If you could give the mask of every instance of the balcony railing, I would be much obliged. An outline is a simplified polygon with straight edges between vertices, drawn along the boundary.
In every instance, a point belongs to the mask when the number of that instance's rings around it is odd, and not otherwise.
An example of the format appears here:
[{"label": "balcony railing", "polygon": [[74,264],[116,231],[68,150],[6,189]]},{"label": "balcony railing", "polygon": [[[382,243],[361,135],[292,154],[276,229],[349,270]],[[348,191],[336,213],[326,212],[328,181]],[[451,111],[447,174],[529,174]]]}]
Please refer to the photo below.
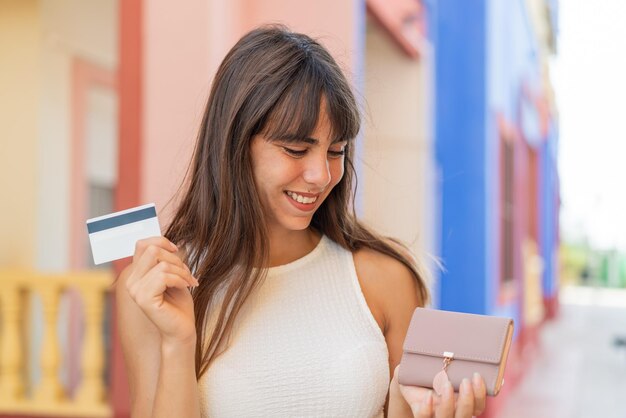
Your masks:
[{"label": "balcony railing", "polygon": [[[46,274],[18,271],[0,271],[0,416],[14,414],[37,417],[52,416],[77,417],[112,417],[112,411],[108,401],[103,373],[105,358],[103,331],[105,298],[111,287],[112,273],[100,271],[62,274]],[[61,357],[61,347],[57,325],[60,318],[60,302],[62,295],[72,288],[81,296],[84,330],[83,337],[80,343],[80,378],[73,396],[69,396],[69,390],[63,385],[60,377]],[[34,339],[25,337],[31,334],[26,319],[30,314],[32,298],[35,294],[40,298],[43,314],[43,328],[41,336],[41,347],[32,347]],[[40,370],[40,377],[36,382],[28,377],[29,366]],[[41,352],[34,365],[28,363],[25,353]]]}]

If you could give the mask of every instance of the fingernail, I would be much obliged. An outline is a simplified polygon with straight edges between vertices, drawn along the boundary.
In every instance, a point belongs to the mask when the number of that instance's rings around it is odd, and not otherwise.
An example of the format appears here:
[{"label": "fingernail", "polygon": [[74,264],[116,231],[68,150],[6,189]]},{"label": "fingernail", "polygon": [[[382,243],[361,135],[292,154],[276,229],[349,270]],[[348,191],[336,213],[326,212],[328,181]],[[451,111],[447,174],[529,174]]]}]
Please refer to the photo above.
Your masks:
[{"label": "fingernail", "polygon": [[192,278],[194,281],[196,286],[200,285],[199,284],[199,282],[193,275]]},{"label": "fingernail", "polygon": [[479,388],[481,384],[481,377],[479,373],[475,372],[473,375],[473,385],[477,388]]},{"label": "fingernail", "polygon": [[469,395],[470,394],[472,390],[470,380],[466,378],[465,377],[462,381],[461,386],[461,393],[465,395]]},{"label": "fingernail", "polygon": [[445,383],[443,387],[443,395],[446,399],[451,397],[452,395],[453,397],[453,388],[451,382],[449,382],[449,381]]},{"label": "fingernail", "polygon": [[175,251],[178,251],[178,247],[173,243],[171,243],[171,244]]}]

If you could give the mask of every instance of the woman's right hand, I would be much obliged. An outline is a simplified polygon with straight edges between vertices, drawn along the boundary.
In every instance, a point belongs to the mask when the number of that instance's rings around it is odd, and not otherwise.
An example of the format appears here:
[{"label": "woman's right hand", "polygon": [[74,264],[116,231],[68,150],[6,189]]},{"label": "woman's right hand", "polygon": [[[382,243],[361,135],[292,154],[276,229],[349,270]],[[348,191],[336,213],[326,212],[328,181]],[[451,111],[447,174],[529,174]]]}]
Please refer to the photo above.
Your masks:
[{"label": "woman's right hand", "polygon": [[137,241],[133,258],[132,269],[126,281],[126,287],[131,298],[154,324],[160,333],[162,343],[187,344],[195,341],[196,335],[193,303],[193,299],[187,287],[198,286],[198,281],[192,275],[189,269],[176,253],[177,247],[164,237],[153,237]]}]

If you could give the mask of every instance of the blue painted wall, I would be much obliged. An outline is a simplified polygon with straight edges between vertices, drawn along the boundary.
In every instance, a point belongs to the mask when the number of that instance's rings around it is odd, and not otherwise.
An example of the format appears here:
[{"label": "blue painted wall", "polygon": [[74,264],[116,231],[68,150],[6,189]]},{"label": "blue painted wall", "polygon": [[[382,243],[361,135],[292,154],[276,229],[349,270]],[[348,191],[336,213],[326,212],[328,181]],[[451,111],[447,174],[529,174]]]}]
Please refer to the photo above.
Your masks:
[{"label": "blue painted wall", "polygon": [[541,185],[542,201],[541,216],[541,254],[544,260],[543,285],[543,289],[544,297],[551,298],[555,297],[557,293],[559,276],[558,275],[558,242],[559,182],[557,167],[558,131],[556,124],[552,123],[549,130],[547,141],[543,144],[541,164],[544,175]]},{"label": "blue painted wall", "polygon": [[[487,305],[485,313],[489,314],[512,317],[517,324],[516,333],[520,331],[523,297],[523,284],[519,275],[517,279],[518,294],[514,300],[500,301],[501,262],[500,255],[501,239],[500,214],[500,140],[497,125],[496,115],[500,114],[508,121],[519,126],[521,122],[519,116],[520,96],[524,82],[531,88],[536,88],[541,82],[539,67],[537,43],[525,0],[510,0],[505,2],[498,0],[489,0],[487,8],[487,75],[487,114],[486,121],[488,166],[485,180],[487,193],[486,200],[489,221],[486,245],[488,249],[487,266],[489,273],[486,278]],[[541,200],[536,200],[536,210],[540,209]]]},{"label": "blue painted wall", "polygon": [[485,169],[486,57],[486,4],[482,1],[463,1],[443,0],[437,2],[435,15],[433,20],[435,36],[436,66],[436,156],[441,172],[441,216],[440,253],[445,269],[440,278],[437,291],[439,297],[438,306],[443,309],[479,313],[485,312],[486,247],[485,190]]},{"label": "blue painted wall", "polygon": [[[525,0],[475,0],[471,1],[439,0],[431,6],[431,36],[436,52],[436,156],[440,172],[441,217],[440,254],[445,268],[440,277],[435,304],[442,309],[497,315],[511,316],[519,323],[523,295],[519,292],[517,299],[500,303],[500,142],[496,115],[500,114],[513,124],[519,124],[519,101],[523,83],[534,89],[539,87],[541,82],[537,44]],[[545,143],[540,152],[541,177],[537,208],[540,214],[540,249],[546,263],[544,275],[544,293],[553,294],[555,286],[554,252],[557,243],[555,194],[558,190],[555,152],[549,152],[556,137]]]}]

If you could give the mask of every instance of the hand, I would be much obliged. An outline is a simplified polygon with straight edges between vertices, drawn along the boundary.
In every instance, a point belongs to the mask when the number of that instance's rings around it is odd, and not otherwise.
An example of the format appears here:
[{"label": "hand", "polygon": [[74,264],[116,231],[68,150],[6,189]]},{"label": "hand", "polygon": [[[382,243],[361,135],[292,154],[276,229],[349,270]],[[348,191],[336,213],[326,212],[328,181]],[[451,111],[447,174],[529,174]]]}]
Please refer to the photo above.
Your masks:
[{"label": "hand", "polygon": [[397,383],[397,376],[399,365],[395,369],[393,379],[399,387],[400,393],[410,407],[414,418],[470,418],[473,416],[477,416],[484,412],[486,400],[486,387],[483,379],[476,373],[471,380],[465,378],[462,382],[459,395],[455,395],[451,384],[448,382],[441,387],[441,395],[430,389],[421,387],[401,385]]},{"label": "hand", "polygon": [[164,237],[154,237],[137,241],[133,258],[132,270],[126,281],[126,287],[131,298],[154,324],[160,332],[162,343],[188,343],[195,342],[196,334],[194,316],[193,301],[188,287],[198,285],[198,281],[192,276],[189,269],[176,254],[177,247]]}]

